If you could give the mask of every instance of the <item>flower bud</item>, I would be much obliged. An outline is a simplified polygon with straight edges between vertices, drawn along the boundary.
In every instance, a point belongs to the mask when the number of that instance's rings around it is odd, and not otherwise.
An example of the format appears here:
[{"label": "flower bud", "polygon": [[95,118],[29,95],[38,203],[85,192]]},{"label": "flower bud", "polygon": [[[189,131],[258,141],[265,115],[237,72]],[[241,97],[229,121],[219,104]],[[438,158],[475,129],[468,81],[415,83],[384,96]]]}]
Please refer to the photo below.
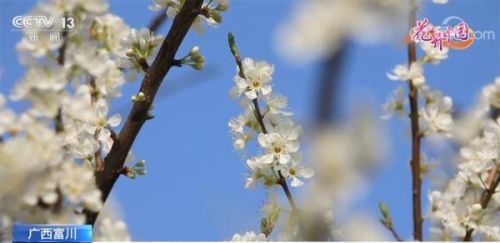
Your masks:
[{"label": "flower bud", "polygon": [[379,205],[379,209],[384,219],[386,219],[390,217],[390,215],[389,210],[385,204],[386,203],[380,202],[379,201],[378,207]]},{"label": "flower bud", "polygon": [[228,10],[229,8],[229,2],[227,1],[219,1],[219,3],[216,7],[216,10],[222,11],[223,12]]},{"label": "flower bud", "polygon": [[145,168],[141,167],[139,168],[134,168],[135,173],[136,173],[141,176],[142,176],[146,175],[146,171]]},{"label": "flower bud", "polygon": [[142,160],[138,161],[135,165],[135,167],[145,167],[145,162],[146,164],[145,160]]},{"label": "flower bud", "polygon": [[195,56],[199,55],[199,47],[197,46],[195,46],[191,49],[190,54],[191,56]]},{"label": "flower bud", "polygon": [[127,177],[131,179],[135,179],[136,177],[136,173],[132,170],[131,170],[127,172],[126,175]]}]

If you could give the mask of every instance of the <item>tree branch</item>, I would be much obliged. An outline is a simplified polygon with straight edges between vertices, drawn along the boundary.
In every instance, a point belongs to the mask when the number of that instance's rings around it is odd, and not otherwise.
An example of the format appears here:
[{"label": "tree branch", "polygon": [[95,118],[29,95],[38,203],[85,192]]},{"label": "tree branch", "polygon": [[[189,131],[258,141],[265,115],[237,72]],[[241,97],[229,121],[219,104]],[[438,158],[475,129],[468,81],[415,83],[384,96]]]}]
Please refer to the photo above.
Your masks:
[{"label": "tree branch", "polygon": [[[235,59],[237,65],[239,69],[239,76],[244,79],[246,79],[240,54],[235,45],[234,44],[234,38],[230,32],[229,37],[229,44],[231,52]],[[289,189],[285,178],[282,174],[280,170],[278,170],[278,175],[277,182],[283,189],[285,193],[293,211],[295,212],[298,210],[290,190]],[[252,102],[254,106],[254,113],[257,121],[263,133],[267,135],[267,130],[264,123],[262,113],[260,112],[259,103],[256,97]]]},{"label": "tree branch", "polygon": [[[496,192],[496,188],[499,186],[500,182],[500,178],[499,171],[500,169],[497,165],[492,172],[494,180],[489,184],[488,188],[485,188],[485,189],[481,195],[479,202],[481,206],[482,209],[485,209],[488,205],[492,197]],[[466,234],[462,240],[465,241],[472,241],[472,237],[474,230],[475,229],[467,229]]]},{"label": "tree branch", "polygon": [[[422,231],[422,225],[423,221],[421,211],[421,183],[420,160],[421,135],[419,127],[418,100],[418,88],[414,85],[412,80],[410,80],[409,85],[410,119],[411,117],[412,150],[411,166],[412,178],[412,195],[414,236],[415,240],[421,241],[423,240]],[[410,5],[409,16],[409,30],[411,30],[416,21],[416,12],[417,8],[415,4],[415,0],[411,0],[409,4]],[[409,61],[407,65],[411,66],[416,60],[416,49],[415,42],[412,41],[408,43],[408,57]]]},{"label": "tree branch", "polygon": [[[148,112],[153,102],[161,83],[171,67],[177,51],[180,45],[200,11],[202,6],[203,0],[191,0],[185,2],[175,19],[156,57],[148,71],[145,75],[139,91],[144,93],[146,98],[145,101],[135,102],[121,131],[118,136],[118,140],[114,142],[112,147],[109,153],[105,159],[104,170],[95,172],[96,182],[98,187],[102,193],[102,201],[105,202],[120,174],[118,173],[121,169],[136,137],[145,122],[148,118]],[[91,212],[86,210],[86,224],[94,224],[99,212]]]}]

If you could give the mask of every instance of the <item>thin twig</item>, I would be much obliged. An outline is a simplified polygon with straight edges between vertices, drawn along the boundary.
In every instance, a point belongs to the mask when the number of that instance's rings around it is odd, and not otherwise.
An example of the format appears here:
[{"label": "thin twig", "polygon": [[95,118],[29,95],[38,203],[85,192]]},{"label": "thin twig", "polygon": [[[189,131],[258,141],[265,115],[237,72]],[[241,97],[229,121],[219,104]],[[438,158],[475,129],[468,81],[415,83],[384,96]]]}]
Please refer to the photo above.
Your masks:
[{"label": "thin twig", "polygon": [[392,223],[388,225],[385,224],[383,225],[392,235],[396,240],[397,241],[403,241],[402,239],[396,231],[393,226]]},{"label": "thin twig", "polygon": [[[169,32],[164,40],[156,57],[145,75],[139,91],[145,94],[146,100],[139,102],[135,102],[121,131],[118,136],[118,140],[114,142],[112,147],[109,153],[105,159],[104,170],[95,172],[96,182],[98,187],[102,193],[102,201],[105,202],[120,174],[115,172],[121,169],[136,137],[140,131],[143,125],[148,118],[148,112],[153,102],[159,88],[163,80],[172,66],[173,61],[179,47],[195,19],[198,15],[202,6],[203,0],[191,0],[185,2],[181,9],[174,20]],[[88,210],[84,210],[87,224],[94,224],[99,212],[92,212]]]},{"label": "thin twig", "polygon": [[[413,231],[415,240],[421,241],[423,240],[422,227],[423,220],[421,212],[421,185],[420,158],[421,136],[419,127],[418,100],[418,88],[413,84],[413,80],[409,80],[409,91],[410,113],[411,123],[412,145],[412,158],[410,164],[411,164],[412,178],[412,192],[413,226]],[[416,48],[414,40],[408,43],[408,50],[409,68],[416,60]],[[416,12],[417,8],[414,0],[410,0],[409,28],[410,30],[416,22]]]},{"label": "thin twig", "polygon": [[295,211],[297,211],[297,208],[294,200],[290,190],[289,189],[285,178],[282,174],[280,170],[278,170],[279,179],[279,183],[282,187],[292,208]]}]

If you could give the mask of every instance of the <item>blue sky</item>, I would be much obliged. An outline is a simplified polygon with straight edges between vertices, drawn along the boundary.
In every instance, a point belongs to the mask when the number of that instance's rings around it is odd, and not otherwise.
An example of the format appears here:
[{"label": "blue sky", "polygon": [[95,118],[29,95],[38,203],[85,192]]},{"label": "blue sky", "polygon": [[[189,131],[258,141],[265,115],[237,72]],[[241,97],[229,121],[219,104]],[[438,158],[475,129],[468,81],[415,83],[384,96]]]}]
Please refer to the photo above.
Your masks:
[{"label": "blue sky", "polygon": [[[134,240],[227,240],[236,232],[259,229],[259,208],[265,197],[263,189],[247,190],[242,186],[246,167],[233,149],[227,126],[228,120],[241,112],[228,94],[235,71],[234,62],[228,50],[226,39],[228,31],[234,31],[242,56],[249,56],[275,64],[274,90],[289,97],[289,105],[302,123],[310,125],[314,109],[316,81],[320,67],[319,62],[296,65],[277,54],[274,41],[275,33],[280,23],[286,22],[292,6],[299,2],[290,0],[268,1],[232,1],[230,11],[223,14],[223,24],[200,37],[191,31],[182,45],[178,57],[188,52],[192,46],[198,45],[205,56],[208,70],[195,76],[206,81],[168,96],[169,84],[178,85],[196,72],[189,68],[172,69],[164,82],[161,95],[155,103],[154,118],[144,126],[133,147],[136,157],[147,161],[148,175],[134,180],[121,178],[113,190],[113,196],[121,205]],[[426,5],[418,17],[428,17],[433,23],[439,23],[448,16],[459,16],[476,30],[496,30],[496,40],[478,41],[466,51],[451,51],[450,58],[439,65],[426,68],[426,76],[429,83],[452,97],[456,106],[464,108],[471,104],[483,86],[500,74],[499,23],[500,2],[496,1],[452,1],[446,5]],[[395,87],[395,83],[387,80],[385,73],[399,63],[404,63],[407,59],[405,46],[396,41],[375,46],[363,46],[355,42],[351,44],[346,62],[340,93],[341,117],[347,117],[353,105],[364,101],[376,111],[381,113],[380,106]],[[353,206],[378,215],[377,202],[383,199],[390,207],[396,227],[404,239],[411,236],[411,211],[410,176],[408,162],[410,155],[409,141],[405,132],[406,122],[393,120],[386,123],[384,127],[392,145],[384,167],[371,178],[371,192]],[[2,72],[0,79],[0,91],[7,94],[25,70],[18,64],[15,45],[21,34],[11,31],[11,21],[14,16],[27,13],[33,5],[33,1],[0,0],[0,65]],[[110,1],[111,12],[120,16],[132,27],[138,28],[146,26],[155,14],[148,10],[149,0],[125,1]],[[115,102],[112,109],[126,116],[129,103],[127,97],[136,92],[140,83],[126,84],[123,100]],[[160,31],[165,34],[170,24],[166,23]]]}]

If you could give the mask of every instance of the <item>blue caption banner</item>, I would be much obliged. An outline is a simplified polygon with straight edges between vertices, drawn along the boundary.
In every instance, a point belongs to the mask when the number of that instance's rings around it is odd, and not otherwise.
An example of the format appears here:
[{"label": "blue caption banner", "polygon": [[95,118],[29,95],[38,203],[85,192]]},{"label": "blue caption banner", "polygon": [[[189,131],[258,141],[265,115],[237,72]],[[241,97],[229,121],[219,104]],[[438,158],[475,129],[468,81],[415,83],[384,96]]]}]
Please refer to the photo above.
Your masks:
[{"label": "blue caption banner", "polygon": [[90,243],[92,242],[92,229],[91,225],[59,225],[37,224],[14,224],[12,231],[12,241],[15,243],[42,242],[67,242]]}]

